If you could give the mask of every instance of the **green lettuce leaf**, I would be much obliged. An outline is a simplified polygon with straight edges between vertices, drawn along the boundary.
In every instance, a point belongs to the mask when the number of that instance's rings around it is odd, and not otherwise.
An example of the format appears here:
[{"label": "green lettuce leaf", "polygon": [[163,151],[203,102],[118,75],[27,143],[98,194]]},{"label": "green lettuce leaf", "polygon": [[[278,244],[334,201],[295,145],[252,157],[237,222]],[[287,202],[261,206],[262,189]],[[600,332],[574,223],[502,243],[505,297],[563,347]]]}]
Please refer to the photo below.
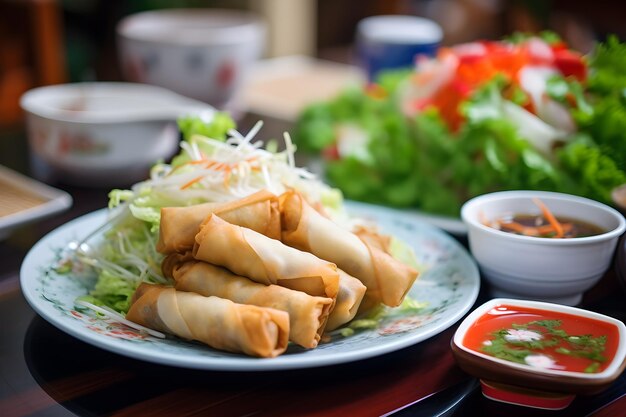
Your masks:
[{"label": "green lettuce leaf", "polygon": [[615,161],[601,150],[588,136],[581,134],[577,138],[558,151],[557,155],[563,167],[571,176],[573,183],[568,192],[594,199],[607,204],[612,204],[611,191],[618,186],[626,183],[626,174],[617,165]]},{"label": "green lettuce leaf", "polygon": [[188,141],[195,135],[200,135],[219,140],[225,140],[228,131],[235,128],[235,122],[229,114],[224,112],[215,112],[209,120],[207,120],[200,115],[186,116],[178,119],[178,127],[183,137],[183,139]]},{"label": "green lettuce leaf", "polygon": [[82,298],[86,301],[91,302],[97,305],[105,305],[121,313],[126,313],[130,307],[130,301],[138,284],[121,277],[108,270],[103,270],[99,275],[94,289],[89,294],[90,298]]}]

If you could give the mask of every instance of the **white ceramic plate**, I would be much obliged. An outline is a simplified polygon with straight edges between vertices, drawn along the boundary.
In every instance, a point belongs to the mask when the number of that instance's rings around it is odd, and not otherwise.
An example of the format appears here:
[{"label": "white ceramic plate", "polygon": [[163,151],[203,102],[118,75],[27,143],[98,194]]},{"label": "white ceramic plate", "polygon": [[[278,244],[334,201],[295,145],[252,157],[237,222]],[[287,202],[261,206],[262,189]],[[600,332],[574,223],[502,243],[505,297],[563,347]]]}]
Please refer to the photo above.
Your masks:
[{"label": "white ceramic plate", "polygon": [[[467,235],[467,227],[460,217],[454,217],[434,214],[411,208],[404,209],[396,209],[401,215],[406,217],[413,221],[424,222],[439,228],[455,236],[463,237]],[[316,175],[326,183],[330,183],[325,174],[325,163],[323,159],[317,156],[312,156],[305,154],[300,154],[296,153],[296,166],[305,166],[310,171]],[[357,204],[361,207],[372,207],[376,208],[381,206],[374,204],[347,200],[351,203]]]},{"label": "white ceramic plate", "polygon": [[389,315],[376,329],[359,332],[349,337],[336,336],[331,341],[309,351],[292,345],[286,353],[276,358],[261,359],[217,351],[200,344],[175,338],[159,339],[143,335],[123,325],[94,317],[76,310],[74,304],[75,298],[88,292],[85,284],[76,276],[55,274],[54,266],[69,242],[79,240],[102,224],[106,215],[105,210],[97,211],[74,220],[47,235],[33,247],[26,257],[21,269],[21,286],[27,301],[41,316],[63,331],[97,347],[138,359],[162,364],[201,369],[240,371],[291,369],[338,364],[372,357],[394,351],[423,341],[443,331],[462,318],[475,302],[479,289],[479,274],[475,262],[458,242],[440,230],[392,209],[349,202],[348,207],[352,214],[376,221],[383,232],[394,235],[414,248],[422,271],[419,279],[410,291],[410,298],[428,303],[421,311]]},{"label": "white ceramic plate", "polygon": [[405,212],[408,217],[412,217],[417,221],[423,221],[441,229],[453,235],[461,237],[467,235],[467,228],[464,222],[459,218],[451,217],[432,214],[417,210],[407,209]]}]

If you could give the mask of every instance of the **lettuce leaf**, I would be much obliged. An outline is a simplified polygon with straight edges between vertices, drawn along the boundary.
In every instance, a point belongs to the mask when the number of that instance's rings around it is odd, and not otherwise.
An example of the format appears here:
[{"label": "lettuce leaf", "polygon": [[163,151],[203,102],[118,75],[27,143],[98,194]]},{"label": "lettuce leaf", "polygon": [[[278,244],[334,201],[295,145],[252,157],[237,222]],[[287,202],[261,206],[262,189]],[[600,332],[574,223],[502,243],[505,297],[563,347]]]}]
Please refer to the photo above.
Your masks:
[{"label": "lettuce leaf", "polygon": [[609,36],[605,43],[599,43],[596,47],[590,58],[589,63],[591,70],[588,82],[588,88],[590,92],[600,95],[619,96],[624,96],[623,90],[626,86],[626,74],[623,69],[626,68],[626,44],[620,42],[616,36]]},{"label": "lettuce leaf", "polygon": [[558,151],[557,155],[563,167],[570,175],[573,183],[567,190],[570,193],[587,197],[608,204],[612,204],[611,191],[618,186],[626,183],[626,175],[612,158],[606,154],[586,135],[580,134],[577,139],[571,142]]},{"label": "lettuce leaf", "polygon": [[[523,108],[529,99],[521,89],[512,88],[510,81],[498,76],[476,90],[462,105],[460,110],[465,120],[459,131],[451,131],[434,108],[428,108],[412,118],[405,117],[396,99],[411,71],[384,71],[379,77],[377,86],[388,95],[368,96],[368,88],[347,90],[331,101],[317,104],[307,109],[298,120],[295,138],[301,150],[331,155],[337,136],[337,127],[347,122],[357,125],[368,135],[367,149],[369,158],[357,158],[353,155],[342,155],[338,158],[327,158],[325,167],[328,180],[344,192],[347,198],[401,207],[412,207],[442,215],[457,216],[464,201],[474,196],[498,190],[521,189],[556,191],[582,195],[609,204],[612,189],[624,182],[626,167],[626,82],[626,46],[615,37],[609,37],[606,43],[600,44],[588,59],[589,75],[586,83],[569,77],[555,76],[547,82],[547,95],[560,103],[569,111],[578,128],[576,134],[567,134],[549,125]],[[552,33],[546,32],[538,35],[549,43],[559,43],[560,39]],[[520,42],[537,35],[515,34],[509,41]]]},{"label": "lettuce leaf", "polygon": [[105,305],[121,313],[126,313],[130,307],[130,302],[138,283],[125,279],[108,270],[103,270],[99,275],[94,289],[89,292],[89,296],[80,299],[99,305]]},{"label": "lettuce leaf", "polygon": [[626,74],[623,69],[626,68],[626,44],[622,43],[614,36],[610,36],[605,43],[599,44],[590,58],[590,65],[591,69],[588,81],[588,99],[591,105],[591,111],[584,113],[578,112],[574,113],[581,132],[587,133],[598,147],[605,158],[611,158],[620,171],[626,171],[626,141],[623,136],[626,131]]},{"label": "lettuce leaf", "polygon": [[[194,115],[181,118],[178,121],[178,126],[183,138],[183,140],[198,147],[201,152],[210,153],[212,149],[206,149],[206,142],[194,140],[197,137],[207,137],[222,141],[226,139],[228,132],[236,127],[235,122],[229,114],[224,112],[215,112],[212,116],[207,118],[202,115]],[[174,167],[178,167],[189,161],[189,156],[185,153],[180,153],[173,158],[171,165]]]},{"label": "lettuce leaf", "polygon": [[235,122],[228,113],[222,112],[216,112],[207,118],[202,115],[194,115],[182,117],[178,119],[178,127],[182,135],[184,140],[188,141],[195,135],[200,135],[215,139],[225,140],[227,131],[235,128]]},{"label": "lettuce leaf", "polygon": [[[168,282],[161,276],[160,267],[163,256],[156,251],[161,208],[181,204],[173,197],[158,191],[141,182],[132,190],[113,189],[109,194],[109,209],[118,208],[119,212],[113,219],[102,243],[95,248],[92,252],[80,256],[90,258],[87,263],[94,266],[97,277],[95,287],[82,299],[97,305],[104,305],[124,314],[130,306],[130,300],[137,286],[143,281],[157,283]],[[229,130],[235,127],[235,123],[227,113],[214,113],[208,124],[201,116],[189,116],[179,120],[179,126],[184,139],[192,143],[197,134],[205,135],[220,140],[224,140]],[[185,161],[186,155],[182,153],[173,159],[181,166]],[[188,204],[195,203],[189,200]],[[125,204],[129,207],[120,207]]]}]

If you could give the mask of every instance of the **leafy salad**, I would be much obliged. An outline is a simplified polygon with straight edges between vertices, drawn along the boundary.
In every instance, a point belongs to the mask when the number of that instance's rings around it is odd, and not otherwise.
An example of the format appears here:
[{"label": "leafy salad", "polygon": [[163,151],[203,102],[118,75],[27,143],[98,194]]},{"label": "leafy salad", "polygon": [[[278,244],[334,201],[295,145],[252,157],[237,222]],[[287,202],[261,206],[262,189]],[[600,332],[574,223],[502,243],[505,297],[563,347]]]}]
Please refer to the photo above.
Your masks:
[{"label": "leafy salad", "polygon": [[[77,299],[76,304],[116,318],[136,328],[122,317],[128,311],[132,297],[138,285],[143,282],[169,284],[161,271],[162,255],[155,250],[158,241],[161,207],[186,206],[208,202],[226,202],[242,198],[264,189],[278,195],[290,188],[296,189],[314,203],[319,203],[334,220],[348,227],[356,220],[349,218],[344,210],[342,192],[323,183],[307,170],[294,166],[294,147],[285,133],[285,150],[278,151],[276,142],[251,141],[263,125],[259,121],[245,137],[235,129],[235,123],[228,114],[216,112],[207,121],[196,115],[179,119],[179,127],[183,135],[180,153],[169,163],[158,163],[153,166],[148,179],[126,190],[116,189],[109,193],[109,219],[107,223],[75,245],[73,256],[60,265],[57,272],[67,272],[87,269],[96,275],[88,294]],[[390,250],[402,261],[415,264],[412,250],[393,237]],[[378,308],[371,316],[355,322],[354,330],[377,325],[384,312]],[[422,309],[422,304],[406,298],[399,311]],[[341,335],[350,335],[350,330],[342,329]]]},{"label": "leafy salad", "polygon": [[476,42],[440,49],[435,58],[417,57],[415,69],[384,72],[372,85],[348,89],[333,100],[312,105],[300,115],[294,137],[300,149],[321,154],[325,161],[326,175],[331,184],[341,189],[347,198],[402,207],[414,207],[424,211],[456,217],[462,204],[473,196],[498,190],[523,189],[556,191],[581,195],[612,205],[611,191],[626,182],[626,77],[626,46],[613,37],[598,45],[589,57],[571,50],[553,33],[544,33],[539,36],[515,35],[505,40]]}]

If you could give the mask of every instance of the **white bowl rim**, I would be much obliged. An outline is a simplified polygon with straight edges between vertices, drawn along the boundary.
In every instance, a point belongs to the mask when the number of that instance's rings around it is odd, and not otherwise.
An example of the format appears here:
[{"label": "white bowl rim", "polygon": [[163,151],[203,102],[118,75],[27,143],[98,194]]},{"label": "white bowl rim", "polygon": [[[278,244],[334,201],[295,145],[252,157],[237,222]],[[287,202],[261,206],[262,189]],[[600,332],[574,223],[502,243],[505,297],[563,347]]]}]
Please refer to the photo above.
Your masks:
[{"label": "white bowl rim", "polygon": [[[162,87],[142,83],[120,82],[82,82],[52,85],[33,88],[24,93],[20,99],[20,105],[22,109],[31,114],[54,121],[79,124],[112,124],[154,120],[173,121],[180,116],[193,113],[212,114],[214,110],[209,104],[183,96]],[[140,94],[149,95],[171,103],[170,105],[152,109],[138,108],[131,111],[126,110],[97,111],[91,112],[87,111],[75,112],[65,111],[56,107],[45,104],[40,100],[45,96],[62,97],[68,93],[76,94],[80,92],[94,97],[103,96],[117,96],[121,98]]]},{"label": "white bowl rim", "polygon": [[[588,244],[593,242],[609,240],[613,238],[618,237],[626,230],[626,220],[620,212],[605,204],[585,197],[563,193],[547,191],[519,190],[502,191],[484,194],[475,197],[465,202],[461,209],[461,217],[465,224],[483,231],[500,237],[534,244],[560,246]],[[565,239],[546,238],[520,235],[501,231],[483,224],[476,218],[468,215],[468,211],[474,206],[489,201],[500,199],[506,200],[516,198],[532,198],[535,197],[546,199],[557,199],[575,204],[584,205],[604,212],[611,215],[617,222],[617,227],[598,235]]]},{"label": "white bowl rim", "polygon": [[440,25],[435,21],[422,17],[411,15],[395,15],[379,15],[367,17],[360,20],[357,27],[358,36],[372,42],[378,42],[393,45],[409,45],[413,44],[430,45],[440,43],[443,37],[443,31]]},{"label": "white bowl rim", "polygon": [[[547,302],[518,299],[502,298],[493,298],[474,310],[461,322],[452,339],[453,343],[460,349],[475,356],[516,369],[544,375],[571,377],[583,380],[598,380],[610,377],[616,373],[626,358],[626,325],[621,321],[612,317],[580,308]],[[598,373],[588,373],[537,368],[504,360],[470,349],[462,344],[463,339],[471,325],[488,311],[498,305],[508,305],[514,307],[523,307],[565,313],[601,321],[616,326],[618,331],[618,346],[612,361],[606,369]]]},{"label": "white bowl rim", "polygon": [[[261,36],[265,30],[264,20],[258,15],[249,11],[233,9],[207,8],[172,8],[168,9],[152,10],[135,13],[122,18],[116,26],[116,33],[121,38],[149,43],[172,45],[195,45],[236,44],[255,40]],[[152,19],[170,19],[189,18],[189,16],[195,19],[205,18],[213,21],[217,18],[233,18],[237,21],[231,26],[208,26],[201,29],[203,36],[178,36],[174,37],[166,31],[161,34],[151,33],[147,34],[142,30],[136,30],[136,26],[140,22]]]}]

